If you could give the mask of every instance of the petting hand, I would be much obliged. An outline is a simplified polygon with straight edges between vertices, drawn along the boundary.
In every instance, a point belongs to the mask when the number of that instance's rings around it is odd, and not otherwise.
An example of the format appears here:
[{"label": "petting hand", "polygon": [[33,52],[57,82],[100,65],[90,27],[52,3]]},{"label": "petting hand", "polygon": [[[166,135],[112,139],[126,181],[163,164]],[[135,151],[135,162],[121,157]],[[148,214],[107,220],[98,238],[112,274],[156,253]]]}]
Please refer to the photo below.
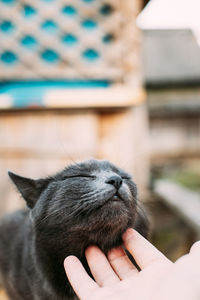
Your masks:
[{"label": "petting hand", "polygon": [[134,267],[121,247],[117,248],[111,250],[107,258],[98,247],[94,246],[89,247],[86,251],[86,256],[89,266],[94,277],[95,281],[88,275],[79,260],[73,256],[66,257],[64,264],[67,276],[75,292],[81,300],[127,300],[131,299],[138,300],[179,300],[195,300],[200,299],[200,242],[194,244],[189,254],[184,256],[174,263],[170,261],[149,242],[133,229],[128,229],[124,235],[123,238],[125,248],[129,251],[136,261],[141,270],[140,272]]}]

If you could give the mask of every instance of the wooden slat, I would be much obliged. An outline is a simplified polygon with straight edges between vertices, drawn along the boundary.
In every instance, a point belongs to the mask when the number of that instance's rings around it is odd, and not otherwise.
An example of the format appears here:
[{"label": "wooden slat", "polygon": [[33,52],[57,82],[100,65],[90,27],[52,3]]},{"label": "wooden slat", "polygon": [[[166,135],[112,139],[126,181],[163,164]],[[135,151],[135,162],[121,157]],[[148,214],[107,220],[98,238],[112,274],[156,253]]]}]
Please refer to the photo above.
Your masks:
[{"label": "wooden slat", "polygon": [[200,236],[200,214],[199,216],[200,208],[200,197],[199,193],[193,191],[185,188],[171,181],[165,180],[157,180],[155,184],[155,188],[154,189],[156,193],[157,194],[162,198],[165,203],[175,211],[197,232],[198,236]]},{"label": "wooden slat", "polygon": [[118,108],[123,107],[129,107],[137,105],[143,103],[146,97],[145,91],[141,88],[137,89],[129,87],[123,87],[118,87],[105,88],[85,89],[72,89],[68,90],[64,89],[52,90],[48,92],[44,98],[44,103],[46,107],[53,108],[99,108],[114,107]]}]

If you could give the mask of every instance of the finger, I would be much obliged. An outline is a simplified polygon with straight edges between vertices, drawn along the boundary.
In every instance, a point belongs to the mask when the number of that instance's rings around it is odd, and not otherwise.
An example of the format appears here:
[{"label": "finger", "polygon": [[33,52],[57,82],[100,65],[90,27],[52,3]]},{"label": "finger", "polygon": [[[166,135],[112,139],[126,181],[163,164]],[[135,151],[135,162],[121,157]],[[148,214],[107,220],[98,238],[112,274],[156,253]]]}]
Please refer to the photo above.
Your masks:
[{"label": "finger", "polygon": [[135,230],[130,228],[125,232],[123,236],[124,244],[126,248],[134,258],[139,267],[142,269],[146,267],[155,262],[159,261],[163,263],[171,263],[163,254]]},{"label": "finger", "polygon": [[136,268],[132,263],[126,254],[124,250],[120,247],[119,247],[111,250],[108,254],[108,259],[112,267],[115,271],[119,278],[123,280],[133,275],[138,274],[138,270]]},{"label": "finger", "polygon": [[89,295],[90,295],[96,290],[99,288],[97,284],[95,282],[87,273],[79,260],[74,256],[69,256],[65,259],[64,264],[64,266],[67,277],[75,292],[81,300],[82,299],[88,299]]},{"label": "finger", "polygon": [[198,242],[195,242],[192,246],[190,250],[189,256],[191,257],[191,254],[195,259],[196,263],[198,262],[199,264],[200,258],[200,241],[196,241]]},{"label": "finger", "polygon": [[85,253],[87,260],[89,266],[93,276],[94,276],[95,280],[98,284],[100,286],[108,286],[120,281],[120,280],[112,268],[103,252],[97,247],[96,246],[92,246],[88,248],[87,248]]},{"label": "finger", "polygon": [[200,241],[196,241],[198,242],[195,242],[192,246],[190,250],[190,253],[195,253],[200,255]]}]

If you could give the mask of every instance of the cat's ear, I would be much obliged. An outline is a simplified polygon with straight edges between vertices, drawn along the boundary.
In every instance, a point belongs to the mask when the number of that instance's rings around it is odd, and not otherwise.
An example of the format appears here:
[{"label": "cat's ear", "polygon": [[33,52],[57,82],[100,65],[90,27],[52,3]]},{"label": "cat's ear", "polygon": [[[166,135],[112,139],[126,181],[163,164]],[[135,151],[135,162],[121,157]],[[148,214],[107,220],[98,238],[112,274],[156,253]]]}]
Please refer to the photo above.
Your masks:
[{"label": "cat's ear", "polygon": [[8,172],[9,177],[10,177],[25,200],[29,208],[33,208],[39,197],[41,193],[45,188],[48,184],[50,180],[49,178],[45,179],[40,179],[36,180],[28,178],[23,177],[18,175],[11,172]]}]

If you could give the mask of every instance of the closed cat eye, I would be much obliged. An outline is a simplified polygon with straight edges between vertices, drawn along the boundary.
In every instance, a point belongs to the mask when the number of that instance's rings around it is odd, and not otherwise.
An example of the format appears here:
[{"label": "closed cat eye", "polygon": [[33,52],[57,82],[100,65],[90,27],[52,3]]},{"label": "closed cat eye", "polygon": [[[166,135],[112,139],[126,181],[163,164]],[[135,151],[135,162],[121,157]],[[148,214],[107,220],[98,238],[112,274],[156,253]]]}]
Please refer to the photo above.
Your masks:
[{"label": "closed cat eye", "polygon": [[122,176],[122,179],[127,180],[131,180],[131,177],[126,176]]},{"label": "closed cat eye", "polygon": [[78,174],[80,175],[76,175],[66,176],[65,179],[76,178],[93,178],[93,179],[97,177],[90,175]]}]

